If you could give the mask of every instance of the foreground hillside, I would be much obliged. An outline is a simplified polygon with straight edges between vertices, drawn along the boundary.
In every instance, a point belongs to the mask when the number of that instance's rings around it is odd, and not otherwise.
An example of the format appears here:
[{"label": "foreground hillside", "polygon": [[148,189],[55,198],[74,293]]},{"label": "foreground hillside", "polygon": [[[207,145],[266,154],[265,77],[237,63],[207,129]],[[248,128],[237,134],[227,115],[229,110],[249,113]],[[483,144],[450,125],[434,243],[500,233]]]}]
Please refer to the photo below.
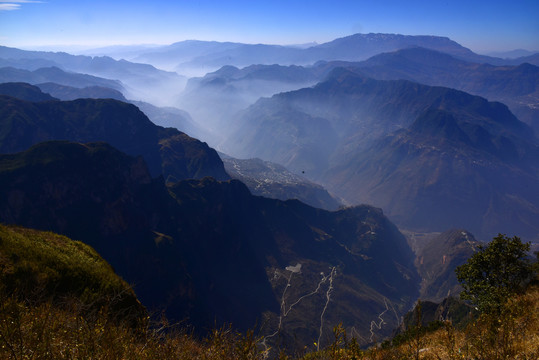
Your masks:
[{"label": "foreground hillside", "polygon": [[[363,359],[367,360],[384,359],[422,359],[426,360],[481,359],[536,359],[539,355],[539,288],[535,286],[530,288],[526,294],[515,296],[506,304],[509,311],[499,318],[495,319],[484,317],[471,321],[464,327],[455,326],[450,319],[434,322],[424,327],[416,327],[407,333],[405,337],[397,337],[392,341],[386,341],[379,347],[374,347],[363,351],[356,348],[353,341],[345,339],[346,334],[339,328],[335,329],[335,342],[323,351],[304,355],[301,359]],[[493,320],[496,324],[494,332],[492,325]]]},{"label": "foreground hillside", "polygon": [[[271,358],[288,359],[439,359],[536,359],[539,354],[539,287],[531,286],[525,294],[512,297],[506,305],[507,310],[496,322],[496,335],[489,332],[493,323],[485,317],[470,321],[466,327],[455,325],[447,318],[443,321],[436,321],[427,326],[413,327],[407,332],[379,346],[363,349],[358,346],[358,339],[338,323],[331,331],[333,340],[317,350],[310,347],[299,350],[282,346],[271,348],[264,346],[263,337],[252,331],[241,333],[227,327],[215,328],[203,339],[195,338],[186,327],[169,324],[166,320],[148,325],[145,321],[145,312],[127,286],[90,247],[55,234],[16,227],[0,226],[0,335],[0,358],[12,359],[27,358],[158,359],[267,359],[269,354],[274,354]],[[416,311],[413,315],[421,317],[421,312]]]},{"label": "foreground hillside", "polygon": [[198,340],[177,328],[163,322],[159,324],[149,324],[147,311],[138,301],[133,291],[92,248],[85,244],[56,234],[19,227],[0,225],[0,359],[26,359],[30,358],[65,359],[81,358],[102,359],[147,359],[198,358],[211,359],[234,358],[255,358],[256,354],[260,354],[252,336],[239,334],[225,328],[221,330],[216,329],[206,342]]},{"label": "foreground hillside", "polygon": [[[114,319],[136,326],[145,325],[147,318],[146,310],[137,299],[133,291],[127,283],[115,274],[111,266],[98,255],[96,251],[86,244],[50,232],[38,231],[20,227],[0,225],[0,294],[4,303],[8,298],[28,304],[49,304],[61,308],[78,307],[88,315],[100,312],[106,307]],[[6,307],[2,307],[5,316]],[[2,320],[2,326],[7,325]]]},{"label": "foreground hillside", "polygon": [[[51,356],[57,359],[84,358],[101,359],[118,359],[122,358],[141,359],[202,359],[206,360],[223,359],[267,359],[266,352],[257,346],[258,337],[251,332],[244,334],[238,333],[228,328],[215,329],[208,337],[202,340],[195,338],[187,332],[180,330],[168,335],[162,332],[148,331],[141,336],[128,328],[115,325],[100,318],[95,322],[85,322],[73,312],[44,306],[26,307],[8,300],[1,309],[8,320],[16,319],[17,323],[4,322],[0,324],[2,330],[12,334],[18,339],[4,338],[3,342],[8,346],[0,347],[0,356],[14,359],[26,356],[33,356],[39,358]],[[484,348],[482,342],[486,339],[485,328],[479,323],[472,323],[466,330],[456,330],[447,322],[440,329],[402,343],[396,347],[375,347],[365,350],[360,349],[354,339],[350,340],[340,326],[334,329],[335,341],[326,348],[319,351],[286,355],[286,348],[281,349],[279,359],[328,360],[362,359],[366,360],[387,359],[430,359],[445,360],[478,358],[483,359],[492,359],[491,352]],[[539,354],[539,320],[537,316],[539,312],[539,291],[534,289],[524,296],[513,300],[514,304],[527,311],[530,316],[517,315],[510,324],[514,327],[508,330],[509,337],[501,345],[505,345],[507,358],[518,359],[536,359]],[[40,336],[26,331],[32,328],[38,328],[41,332]],[[4,313],[8,308],[14,308],[18,312]]]}]

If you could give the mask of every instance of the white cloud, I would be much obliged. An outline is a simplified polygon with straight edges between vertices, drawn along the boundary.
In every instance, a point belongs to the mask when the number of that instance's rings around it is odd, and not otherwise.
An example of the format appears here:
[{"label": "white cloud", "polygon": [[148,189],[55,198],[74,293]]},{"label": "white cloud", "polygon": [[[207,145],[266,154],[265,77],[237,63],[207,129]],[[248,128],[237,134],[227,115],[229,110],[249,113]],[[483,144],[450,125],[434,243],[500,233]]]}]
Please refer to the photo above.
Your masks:
[{"label": "white cloud", "polygon": [[44,3],[43,1],[25,0],[0,0],[0,11],[8,11],[17,10],[21,8],[21,4],[34,3]]},{"label": "white cloud", "polygon": [[0,11],[6,11],[17,10],[19,9],[21,5],[19,4],[6,3],[4,4],[0,4]]}]

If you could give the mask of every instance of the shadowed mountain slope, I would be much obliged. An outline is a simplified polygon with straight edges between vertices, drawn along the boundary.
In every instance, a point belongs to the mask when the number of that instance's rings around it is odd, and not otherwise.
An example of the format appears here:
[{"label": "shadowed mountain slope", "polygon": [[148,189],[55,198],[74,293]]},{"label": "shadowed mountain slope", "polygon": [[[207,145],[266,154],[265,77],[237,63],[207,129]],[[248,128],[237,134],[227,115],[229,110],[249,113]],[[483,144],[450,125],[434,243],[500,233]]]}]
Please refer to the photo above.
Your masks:
[{"label": "shadowed mountain slope", "polygon": [[[354,328],[364,344],[388,334],[416,298],[419,280],[413,265],[414,257],[404,238],[379,209],[363,206],[332,212],[316,209],[296,201],[282,201],[252,196],[240,181],[219,182],[210,178],[181,181],[166,188],[161,179],[151,179],[142,159],[129,157],[103,143],[79,144],[64,142],[50,142],[37,145],[22,153],[0,156],[0,221],[55,231],[83,241],[94,247],[126,280],[133,284],[140,299],[149,309],[163,309],[172,320],[186,319],[200,331],[228,321],[243,329],[259,324],[266,345],[282,342],[302,347],[315,341],[327,344],[330,340],[332,327],[342,321],[348,329]],[[374,330],[369,326],[381,313],[387,326]]]},{"label": "shadowed mountain slope", "polygon": [[466,228],[486,239],[499,233],[518,233],[528,239],[535,239],[539,233],[539,229],[535,220],[539,215],[539,182],[536,165],[537,148],[531,145],[519,147],[525,143],[488,130],[484,127],[464,120],[458,121],[446,111],[431,111],[422,115],[407,129],[381,139],[370,148],[328,171],[327,176],[333,187],[360,201],[376,204],[386,209],[393,220],[405,228],[433,231],[455,226]]},{"label": "shadowed mountain slope", "polygon": [[47,140],[104,141],[131,155],[142,155],[146,161],[153,176],[161,174],[170,181],[188,178],[200,178],[206,176],[213,176],[219,179],[229,179],[221,160],[216,152],[205,144],[175,129],[156,126],[134,105],[110,99],[82,99],[71,101],[53,101],[38,103],[29,102],[10,97],[2,96],[0,100],[0,152],[7,153],[21,151],[36,143]]},{"label": "shadowed mountain slope", "polygon": [[0,95],[4,95],[13,97],[21,99],[28,101],[36,102],[54,100],[59,100],[47,93],[42,92],[39,88],[26,83],[10,82],[5,83],[0,83]]},{"label": "shadowed mountain slope", "polygon": [[[53,231],[81,241],[91,246],[113,266],[117,273],[134,286],[136,293],[146,307],[155,308],[157,301],[155,297],[164,296],[163,288],[170,285],[170,289],[183,289],[187,294],[190,285],[182,269],[183,257],[177,256],[175,266],[161,264],[159,259],[169,254],[165,243],[158,247],[159,234],[169,232],[171,224],[169,209],[173,202],[163,185],[162,180],[152,180],[142,157],[132,158],[103,143],[97,143],[85,145],[60,141],[37,144],[23,153],[0,155],[1,199],[0,222],[11,224],[16,224],[37,229]],[[169,283],[158,281],[161,272],[174,274],[175,282]],[[187,297],[177,301],[183,304],[188,301]]]},{"label": "shadowed mountain slope", "polygon": [[[130,102],[139,108],[154,124],[165,127],[173,127],[179,130],[197,138],[201,138],[206,137],[204,133],[200,128],[190,117],[188,113],[176,108],[164,107],[157,107],[145,102],[137,101],[130,101],[126,100],[122,93],[111,88],[99,86],[89,86],[80,88],[48,82],[32,86],[28,84],[20,83],[10,83],[0,84],[0,93],[6,95],[29,101],[58,100],[69,101],[83,98],[102,99],[113,99],[125,102]],[[36,97],[32,97],[28,91],[36,93]],[[43,93],[36,90],[40,89]]]}]

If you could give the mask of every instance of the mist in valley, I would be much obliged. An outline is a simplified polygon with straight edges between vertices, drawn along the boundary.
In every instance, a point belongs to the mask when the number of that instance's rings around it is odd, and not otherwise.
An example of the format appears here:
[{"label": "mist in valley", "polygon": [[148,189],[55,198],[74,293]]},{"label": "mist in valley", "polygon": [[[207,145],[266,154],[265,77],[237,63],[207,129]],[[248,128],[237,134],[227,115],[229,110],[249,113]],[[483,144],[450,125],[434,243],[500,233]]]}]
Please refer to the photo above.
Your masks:
[{"label": "mist in valley", "polygon": [[[483,162],[495,165],[502,172],[526,172],[521,177],[523,183],[533,183],[537,144],[530,128],[520,122],[505,108],[448,88],[424,85],[416,82],[460,88],[499,99],[499,89],[518,73],[517,66],[479,67],[464,59],[456,46],[458,56],[439,53],[435,49],[413,48],[377,55],[367,61],[360,57],[337,61],[318,61],[308,65],[253,64],[244,67],[232,65],[251,61],[254,53],[249,50],[241,59],[242,44],[188,41],[149,49],[130,49],[130,59],[150,63],[157,71],[135,78],[126,74],[116,74],[123,86],[126,97],[135,102],[158,125],[175,127],[203,141],[224,154],[240,159],[256,158],[282,165],[291,172],[321,185],[347,205],[366,203],[381,207],[399,225],[420,231],[441,231],[453,227],[467,227],[483,240],[494,234],[497,220],[483,221],[481,217],[503,206],[520,209],[518,219],[506,222],[502,230],[508,232],[523,228],[524,236],[532,236],[539,229],[529,223],[538,213],[534,186],[528,194],[516,195],[502,179],[498,185],[493,183],[480,201],[464,179],[475,179],[471,186],[477,186],[487,180],[485,171],[472,168]],[[434,110],[448,112],[450,121],[439,124],[454,129],[427,133],[418,121]],[[526,73],[527,89],[515,88],[508,104],[513,104],[526,96],[531,101],[537,92],[537,74]],[[229,64],[205,73],[209,63],[219,64],[222,54],[232,51],[236,54]],[[425,194],[428,184],[453,188],[455,192],[440,191],[441,197]],[[429,56],[452,71],[424,67]],[[531,199],[530,206],[518,206],[508,195]],[[431,162],[432,150],[446,155],[447,159],[437,164]],[[161,70],[180,70],[186,63],[198,76]],[[496,85],[487,86],[489,73],[501,78]],[[457,210],[468,203],[474,203],[469,214]],[[535,127],[535,115],[526,115],[528,125]],[[471,153],[464,153],[459,142],[470,148]],[[406,61],[394,62],[391,57],[404,57]],[[278,48],[274,56],[283,56],[283,49]],[[472,73],[476,82],[465,81]],[[417,143],[416,136],[421,136],[423,144]]]}]

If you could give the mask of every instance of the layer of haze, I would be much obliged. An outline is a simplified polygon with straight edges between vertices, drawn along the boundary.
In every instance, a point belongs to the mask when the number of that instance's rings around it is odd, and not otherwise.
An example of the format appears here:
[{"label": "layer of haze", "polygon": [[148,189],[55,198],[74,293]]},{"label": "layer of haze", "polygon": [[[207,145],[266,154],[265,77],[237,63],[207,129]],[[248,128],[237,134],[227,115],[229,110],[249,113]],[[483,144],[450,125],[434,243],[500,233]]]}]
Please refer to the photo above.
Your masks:
[{"label": "layer of haze", "polygon": [[36,48],[48,46],[75,45],[90,47],[124,44],[166,44],[189,39],[275,44],[300,44],[314,42],[322,43],[355,33],[396,33],[410,35],[433,35],[446,36],[477,52],[501,51],[517,49],[539,50],[539,0],[501,1],[484,0],[472,1],[410,1],[318,0],[271,0],[251,1],[189,0],[170,1],[162,0],[147,1],[59,0],[30,1],[26,0],[0,0],[0,45],[24,48]]}]

